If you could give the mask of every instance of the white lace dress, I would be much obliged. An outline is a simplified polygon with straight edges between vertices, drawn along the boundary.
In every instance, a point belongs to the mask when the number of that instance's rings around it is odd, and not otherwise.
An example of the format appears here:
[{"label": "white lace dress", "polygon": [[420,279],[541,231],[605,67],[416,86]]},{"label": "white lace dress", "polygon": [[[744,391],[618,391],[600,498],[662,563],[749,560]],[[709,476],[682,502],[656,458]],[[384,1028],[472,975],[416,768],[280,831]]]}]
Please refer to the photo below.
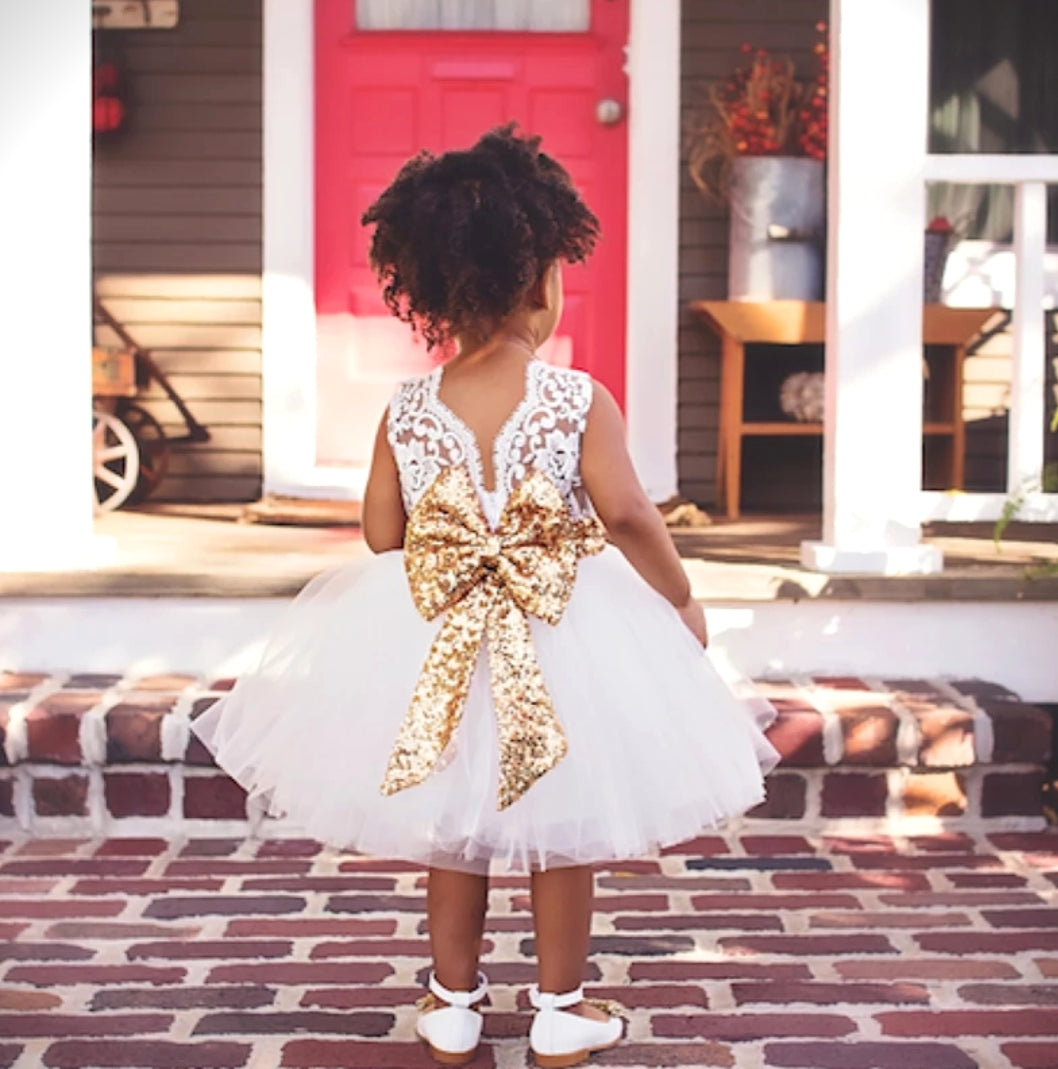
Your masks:
[{"label": "white lace dress", "polygon": [[[567,754],[510,807],[497,810],[497,730],[486,654],[479,655],[459,726],[436,769],[418,785],[385,796],[379,788],[428,652],[444,620],[424,621],[412,599],[401,550],[327,572],[308,584],[271,635],[259,665],[192,725],[223,767],[273,812],[285,814],[321,841],[360,852],[470,871],[521,870],[643,856],[743,812],[763,799],[763,776],[778,759],[748,707],[726,684],[668,602],[651,589],[612,546],[579,560],[571,597],[557,625],[529,617],[533,646],[548,693],[567,741]],[[579,469],[580,444],[593,392],[589,376],[530,361],[524,396],[493,443],[494,490],[487,491],[475,436],[438,396],[441,369],[401,385],[390,405],[387,428],[409,517],[440,474],[453,466],[466,469],[493,531],[510,495],[534,468],[551,479],[575,518],[592,514]]]}]

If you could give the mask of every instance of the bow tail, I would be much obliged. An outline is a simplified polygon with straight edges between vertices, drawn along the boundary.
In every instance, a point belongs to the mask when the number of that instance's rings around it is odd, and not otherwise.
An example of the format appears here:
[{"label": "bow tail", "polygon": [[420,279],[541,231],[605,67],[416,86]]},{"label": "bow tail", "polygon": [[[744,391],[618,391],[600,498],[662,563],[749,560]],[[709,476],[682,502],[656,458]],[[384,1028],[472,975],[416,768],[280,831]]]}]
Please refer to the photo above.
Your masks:
[{"label": "bow tail", "polygon": [[465,599],[449,611],[427,655],[411,702],[390,755],[380,791],[385,795],[391,795],[424,781],[436,767],[459,724],[485,630],[488,606],[484,591],[479,588],[470,592]]},{"label": "bow tail", "polygon": [[499,772],[498,810],[503,810],[519,799],[542,776],[557,765],[567,752],[566,736],[556,715],[537,660],[528,620],[524,612],[508,597],[494,601],[487,618],[486,635],[490,661],[491,688],[498,730]]}]

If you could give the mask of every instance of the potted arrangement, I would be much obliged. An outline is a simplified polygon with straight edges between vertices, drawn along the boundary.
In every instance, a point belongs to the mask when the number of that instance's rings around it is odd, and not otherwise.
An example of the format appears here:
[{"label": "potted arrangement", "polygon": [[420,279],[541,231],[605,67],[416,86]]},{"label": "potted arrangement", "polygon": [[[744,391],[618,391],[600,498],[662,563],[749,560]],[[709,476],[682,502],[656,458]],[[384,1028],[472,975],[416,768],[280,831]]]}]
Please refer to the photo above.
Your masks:
[{"label": "potted arrangement", "polygon": [[[827,141],[829,53],[823,38],[814,45],[815,73],[805,81],[797,77],[793,62],[745,44],[741,47],[748,61],[722,82],[710,88],[704,105],[692,118],[688,132],[688,166],[693,181],[705,195],[730,207],[729,299],[822,298],[823,238],[825,206],[824,163]],[[824,36],[827,25],[819,23],[815,30]]]}]

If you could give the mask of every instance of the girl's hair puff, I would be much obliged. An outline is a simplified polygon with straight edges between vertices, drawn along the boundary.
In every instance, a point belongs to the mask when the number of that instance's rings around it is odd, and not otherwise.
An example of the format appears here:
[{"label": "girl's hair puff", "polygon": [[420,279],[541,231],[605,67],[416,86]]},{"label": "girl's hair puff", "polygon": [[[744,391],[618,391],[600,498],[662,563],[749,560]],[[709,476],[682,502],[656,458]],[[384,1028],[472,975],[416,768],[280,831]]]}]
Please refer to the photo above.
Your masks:
[{"label": "girl's hair puff", "polygon": [[363,225],[375,224],[369,259],[383,285],[383,297],[390,310],[420,333],[429,348],[446,343],[464,330],[487,335],[517,308],[550,263],[560,259],[572,263],[586,260],[600,234],[598,221],[577,192],[565,168],[539,149],[540,138],[519,136],[512,124],[487,132],[472,148],[436,156],[424,151],[407,162],[392,183],[362,216]]}]

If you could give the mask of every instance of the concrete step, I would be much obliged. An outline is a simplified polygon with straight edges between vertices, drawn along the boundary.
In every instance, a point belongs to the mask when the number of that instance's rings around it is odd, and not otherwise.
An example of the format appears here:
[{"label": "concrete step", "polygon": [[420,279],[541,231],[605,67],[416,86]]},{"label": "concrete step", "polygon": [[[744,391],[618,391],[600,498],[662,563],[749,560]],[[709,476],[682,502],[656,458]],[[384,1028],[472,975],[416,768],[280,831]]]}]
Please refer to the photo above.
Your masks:
[{"label": "concrete step", "polygon": [[[767,800],[746,818],[757,824],[796,825],[817,831],[868,830],[907,833],[941,828],[1043,828],[1043,788],[1050,778],[1051,714],[998,685],[981,680],[871,679],[817,675],[759,680],[756,686],[776,706],[778,716],[768,734],[784,759],[769,778]],[[46,836],[80,834],[290,834],[292,829],[248,807],[244,791],[221,771],[190,731],[190,722],[232,685],[232,681],[179,674],[144,676],[94,673],[0,672],[0,832]]]}]

